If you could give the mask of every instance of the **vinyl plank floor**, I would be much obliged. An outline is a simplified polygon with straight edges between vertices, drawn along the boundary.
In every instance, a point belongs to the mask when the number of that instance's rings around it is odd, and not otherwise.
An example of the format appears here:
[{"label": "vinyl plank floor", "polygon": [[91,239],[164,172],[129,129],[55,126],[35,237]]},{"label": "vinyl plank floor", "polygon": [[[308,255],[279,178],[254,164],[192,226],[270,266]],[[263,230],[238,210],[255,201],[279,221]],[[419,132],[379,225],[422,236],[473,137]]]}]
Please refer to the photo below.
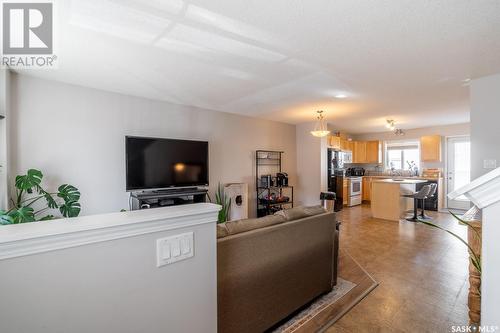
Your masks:
[{"label": "vinyl plank floor", "polygon": [[[468,282],[468,256],[466,247],[447,233],[421,224],[405,221],[396,222],[376,219],[372,218],[369,205],[362,205],[344,209],[340,215],[341,224],[340,248],[344,250],[368,272],[380,285],[370,293],[338,321],[325,330],[330,333],[339,332],[450,332],[452,325],[465,325],[468,321],[467,306]],[[466,228],[458,224],[450,214],[430,212],[436,223],[466,237]]]}]

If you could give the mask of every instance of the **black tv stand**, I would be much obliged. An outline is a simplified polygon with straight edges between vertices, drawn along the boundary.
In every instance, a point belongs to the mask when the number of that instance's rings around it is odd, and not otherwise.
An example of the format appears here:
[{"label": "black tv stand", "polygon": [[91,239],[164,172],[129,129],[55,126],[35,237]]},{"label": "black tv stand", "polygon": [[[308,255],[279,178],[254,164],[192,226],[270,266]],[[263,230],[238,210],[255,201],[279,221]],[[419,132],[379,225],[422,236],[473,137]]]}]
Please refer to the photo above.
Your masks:
[{"label": "black tv stand", "polygon": [[206,188],[191,187],[187,188],[177,188],[140,192],[131,192],[131,210],[135,210],[152,208],[165,207],[177,205],[206,202],[206,200],[208,189]]},{"label": "black tv stand", "polygon": [[174,188],[166,189],[154,190],[149,193],[153,193],[162,194],[167,193],[171,194],[176,193],[183,193],[196,191],[199,189],[196,187],[186,187],[182,188]]}]

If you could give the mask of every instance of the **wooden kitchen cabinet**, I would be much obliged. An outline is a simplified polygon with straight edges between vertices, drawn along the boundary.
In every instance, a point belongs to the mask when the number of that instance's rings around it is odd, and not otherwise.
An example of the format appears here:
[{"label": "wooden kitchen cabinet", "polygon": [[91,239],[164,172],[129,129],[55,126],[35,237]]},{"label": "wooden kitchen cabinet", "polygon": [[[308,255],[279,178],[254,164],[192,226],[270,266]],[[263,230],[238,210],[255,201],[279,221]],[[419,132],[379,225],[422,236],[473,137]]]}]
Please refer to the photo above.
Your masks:
[{"label": "wooden kitchen cabinet", "polygon": [[334,135],[330,136],[329,137],[329,146],[332,148],[341,150],[341,138],[337,136],[332,136]]},{"label": "wooden kitchen cabinet", "polygon": [[371,141],[351,141],[350,146],[352,147],[353,163],[364,163],[377,164],[381,163],[380,148],[380,141],[376,140]]},{"label": "wooden kitchen cabinet", "polygon": [[362,200],[365,201],[371,201],[371,186],[372,178],[370,177],[365,177],[367,176],[363,177],[362,190]]},{"label": "wooden kitchen cabinet", "polygon": [[375,164],[381,163],[379,156],[379,147],[380,143],[377,139],[376,141],[367,141],[366,144],[366,158],[365,163],[371,163]]},{"label": "wooden kitchen cabinet", "polygon": [[347,140],[345,139],[341,139],[340,142],[340,149],[343,151],[352,151],[353,149],[352,141]]},{"label": "wooden kitchen cabinet", "polygon": [[348,203],[348,180],[346,179],[344,179],[343,184],[343,205],[347,205]]},{"label": "wooden kitchen cabinet", "polygon": [[367,145],[365,141],[354,141],[353,158],[353,163],[366,163],[366,149]]},{"label": "wooden kitchen cabinet", "polygon": [[437,135],[432,135],[430,136],[425,136],[421,137],[420,141],[421,159],[422,162],[441,162],[441,136]]},{"label": "wooden kitchen cabinet", "polygon": [[354,142],[352,141],[348,141],[347,146],[349,151],[353,152],[354,148]]}]

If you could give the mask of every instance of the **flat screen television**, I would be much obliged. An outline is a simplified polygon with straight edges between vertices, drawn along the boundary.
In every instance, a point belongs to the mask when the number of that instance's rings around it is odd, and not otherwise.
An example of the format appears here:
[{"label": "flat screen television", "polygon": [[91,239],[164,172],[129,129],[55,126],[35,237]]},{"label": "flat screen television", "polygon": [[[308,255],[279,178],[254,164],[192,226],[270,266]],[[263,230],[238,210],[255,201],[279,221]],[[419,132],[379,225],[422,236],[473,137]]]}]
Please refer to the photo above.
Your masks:
[{"label": "flat screen television", "polygon": [[184,140],[155,138],[136,137],[126,136],[126,187],[127,191],[162,189],[174,187],[188,187],[208,185],[208,142]]}]

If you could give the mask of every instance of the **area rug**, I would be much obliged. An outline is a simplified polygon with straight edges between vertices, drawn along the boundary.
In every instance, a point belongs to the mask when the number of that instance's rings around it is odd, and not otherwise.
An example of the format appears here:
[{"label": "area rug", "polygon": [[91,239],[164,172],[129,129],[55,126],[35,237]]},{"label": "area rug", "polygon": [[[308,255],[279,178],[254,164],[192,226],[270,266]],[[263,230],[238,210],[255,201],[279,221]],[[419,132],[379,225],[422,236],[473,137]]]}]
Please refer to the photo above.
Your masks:
[{"label": "area rug", "polygon": [[351,257],[345,250],[339,250],[339,264],[338,285],[330,293],[315,300],[297,313],[286,319],[276,327],[268,331],[283,333],[300,333],[323,332],[333,325],[344,315],[357,304],[373,290],[377,287],[378,283],[372,278],[370,274],[360,266],[358,262]]},{"label": "area rug", "polygon": [[276,333],[290,333],[295,332],[316,316],[318,315],[328,307],[339,300],[343,296],[345,295],[357,285],[352,282],[339,278],[338,277],[337,284],[332,291],[318,298],[309,306],[298,313],[293,317],[273,331]]}]

